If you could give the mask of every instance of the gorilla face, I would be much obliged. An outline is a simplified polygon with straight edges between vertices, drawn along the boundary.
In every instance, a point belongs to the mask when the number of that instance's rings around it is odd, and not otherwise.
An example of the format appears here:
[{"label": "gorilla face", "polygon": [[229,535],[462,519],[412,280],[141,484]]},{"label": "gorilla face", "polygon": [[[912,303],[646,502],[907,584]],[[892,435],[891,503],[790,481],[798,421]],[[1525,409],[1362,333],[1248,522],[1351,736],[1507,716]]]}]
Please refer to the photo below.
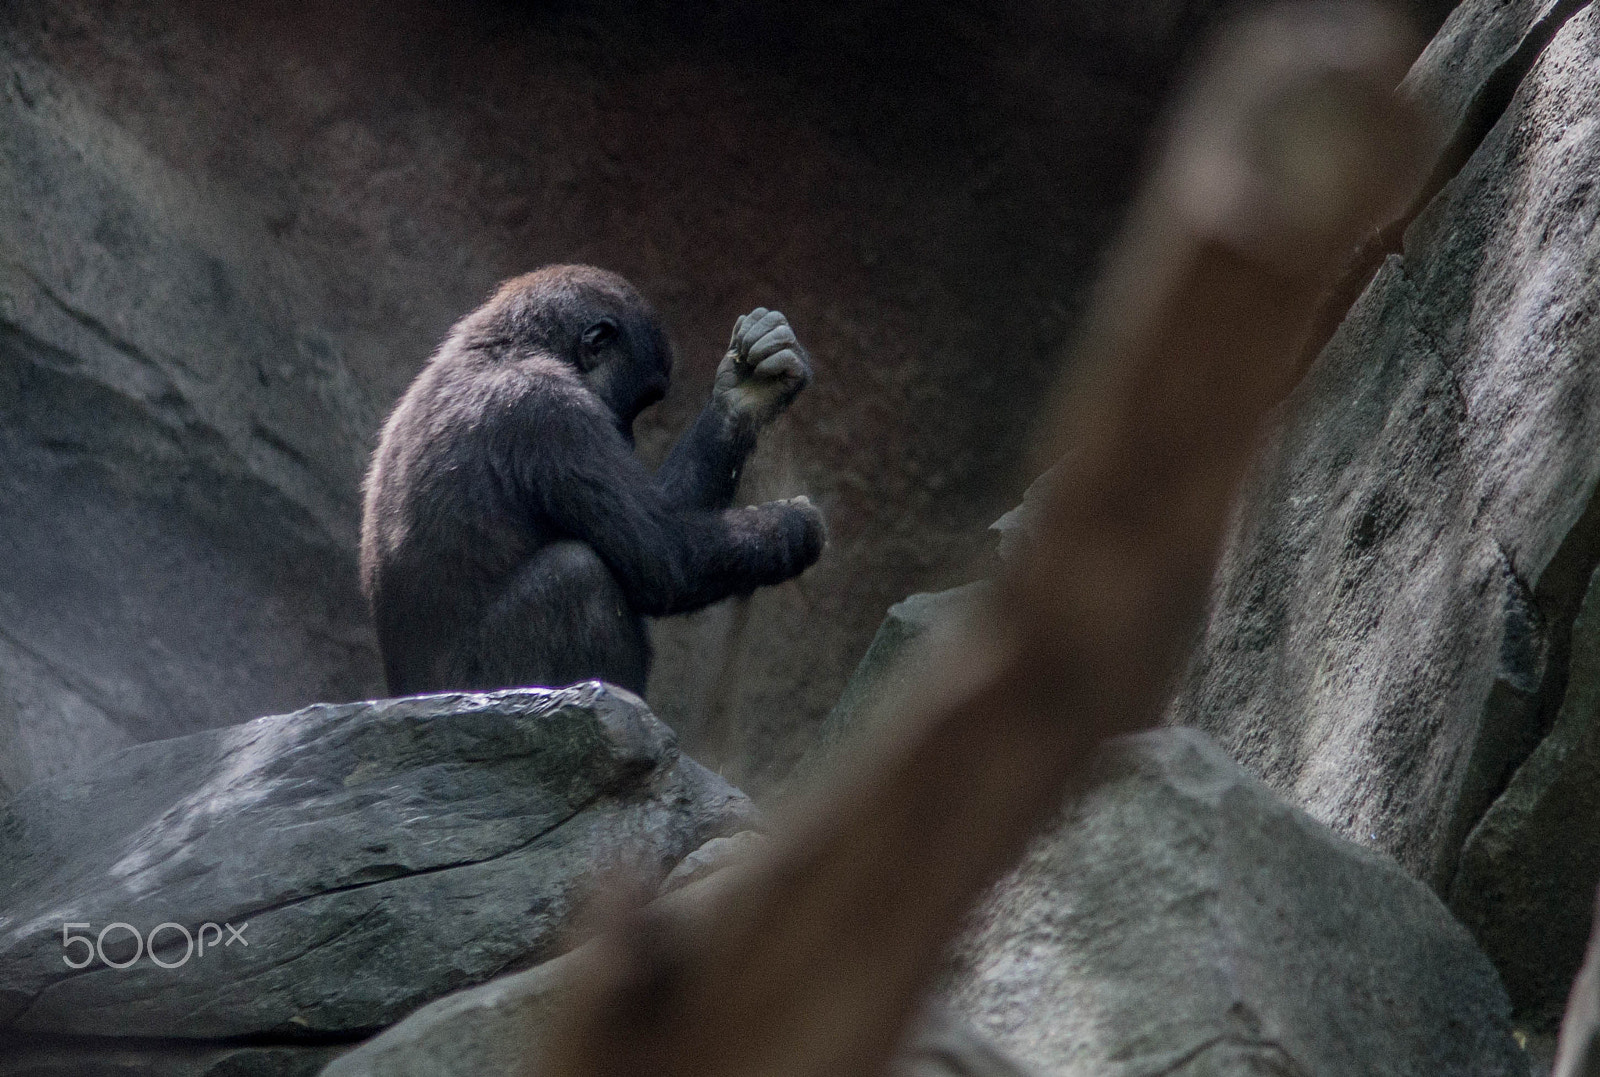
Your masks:
[{"label": "gorilla face", "polygon": [[631,442],[633,438],[633,425],[640,412],[664,398],[669,385],[672,361],[670,346],[653,325],[627,324],[638,321],[621,312],[598,317],[578,334],[576,362],[591,390],[616,415],[619,431]]},{"label": "gorilla face", "polygon": [[513,361],[522,356],[559,356],[580,373],[589,388],[615,416],[618,430],[631,442],[633,423],[641,411],[665,397],[672,366],[672,350],[653,308],[631,284],[617,274],[589,266],[556,264],[504,282],[491,301],[462,321],[455,330],[463,346],[491,356]]}]

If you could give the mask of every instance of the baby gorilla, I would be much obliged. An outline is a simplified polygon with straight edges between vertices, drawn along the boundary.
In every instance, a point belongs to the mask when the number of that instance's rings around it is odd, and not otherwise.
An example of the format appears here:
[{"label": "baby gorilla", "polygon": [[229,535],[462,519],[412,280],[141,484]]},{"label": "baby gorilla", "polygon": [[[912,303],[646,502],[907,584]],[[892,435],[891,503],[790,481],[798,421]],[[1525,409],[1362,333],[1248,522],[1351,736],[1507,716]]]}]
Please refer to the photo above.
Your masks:
[{"label": "baby gorilla", "polygon": [[792,578],[815,562],[824,543],[823,517],[804,497],[739,509],[728,508],[758,431],[783,411],[812,378],[808,360],[782,313],[759,309],[739,318],[706,406],[653,477],[633,454],[633,423],[641,411],[665,396],[671,369],[671,351],[654,311],[630,284],[617,275],[587,266],[552,266],[506,282],[486,304],[457,323],[386,422],[365,486],[361,557],[362,586],[372,608],[390,693],[565,684],[598,677],[643,694],[652,658],[644,617],[678,614]]}]

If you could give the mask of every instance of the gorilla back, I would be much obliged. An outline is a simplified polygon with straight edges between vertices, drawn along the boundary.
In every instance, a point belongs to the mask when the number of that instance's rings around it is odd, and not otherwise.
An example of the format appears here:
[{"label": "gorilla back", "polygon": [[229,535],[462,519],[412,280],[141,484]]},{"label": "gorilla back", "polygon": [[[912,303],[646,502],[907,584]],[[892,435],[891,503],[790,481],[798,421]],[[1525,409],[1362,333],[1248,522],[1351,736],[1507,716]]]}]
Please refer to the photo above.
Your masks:
[{"label": "gorilla back", "polygon": [[706,406],[654,475],[633,455],[633,423],[640,412],[666,394],[672,353],[652,308],[622,277],[587,266],[552,266],[512,280],[454,327],[386,421],[365,485],[361,557],[362,585],[371,607],[392,694],[570,683],[598,677],[643,694],[651,658],[644,617],[682,613],[794,577],[815,562],[824,544],[822,517],[804,497],[731,510],[740,472],[762,426],[781,413],[810,380],[809,361],[781,313],[759,309],[739,319]]}]

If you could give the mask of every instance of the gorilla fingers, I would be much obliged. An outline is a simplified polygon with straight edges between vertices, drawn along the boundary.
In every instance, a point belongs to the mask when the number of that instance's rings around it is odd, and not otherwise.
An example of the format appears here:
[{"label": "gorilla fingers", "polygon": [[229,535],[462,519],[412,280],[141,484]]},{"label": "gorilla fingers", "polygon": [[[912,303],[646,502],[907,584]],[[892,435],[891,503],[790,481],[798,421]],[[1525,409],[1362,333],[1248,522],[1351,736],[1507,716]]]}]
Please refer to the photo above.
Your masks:
[{"label": "gorilla fingers", "polygon": [[713,402],[741,421],[759,427],[775,419],[811,381],[812,373],[808,357],[782,312],[758,308],[737,320],[728,349],[718,368],[714,382]]},{"label": "gorilla fingers", "polygon": [[826,544],[826,530],[823,516],[805,495],[755,506],[752,511],[764,514],[773,520],[774,547],[776,555],[772,561],[773,578],[762,583],[778,583],[797,576],[817,560]]}]

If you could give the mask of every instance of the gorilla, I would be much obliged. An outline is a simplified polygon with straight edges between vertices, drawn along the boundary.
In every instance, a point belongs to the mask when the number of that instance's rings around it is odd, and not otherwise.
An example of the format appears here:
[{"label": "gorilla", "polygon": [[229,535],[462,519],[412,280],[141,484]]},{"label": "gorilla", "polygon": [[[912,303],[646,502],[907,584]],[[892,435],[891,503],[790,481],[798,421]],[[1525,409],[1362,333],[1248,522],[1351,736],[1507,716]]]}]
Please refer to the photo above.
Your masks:
[{"label": "gorilla", "polygon": [[639,413],[666,395],[672,352],[654,310],[623,277],[592,267],[559,264],[514,278],[453,328],[386,421],[364,487],[360,566],[391,694],[572,683],[598,677],[643,695],[652,657],[644,618],[684,613],[794,577],[816,561],[825,542],[822,514],[804,497],[735,509],[729,507],[758,431],[782,412],[811,380],[809,360],[782,313],[759,308],[739,318],[704,409],[653,476],[633,454],[633,425]]}]

